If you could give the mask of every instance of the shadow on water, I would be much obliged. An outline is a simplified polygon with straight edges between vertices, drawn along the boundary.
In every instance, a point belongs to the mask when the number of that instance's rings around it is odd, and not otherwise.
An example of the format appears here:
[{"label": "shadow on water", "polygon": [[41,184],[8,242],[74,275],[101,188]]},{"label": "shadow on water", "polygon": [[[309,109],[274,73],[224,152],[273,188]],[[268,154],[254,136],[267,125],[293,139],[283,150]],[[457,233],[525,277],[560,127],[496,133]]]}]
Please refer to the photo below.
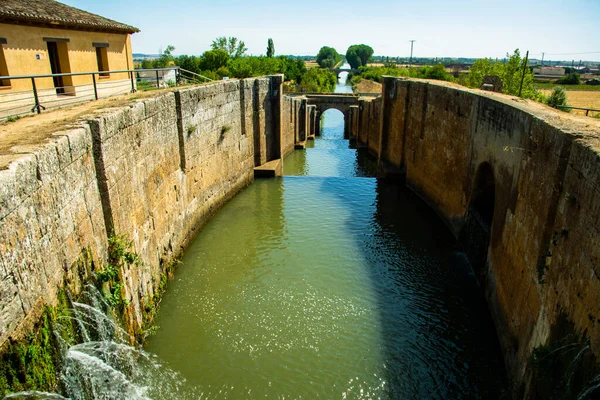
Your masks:
[{"label": "shadow on water", "polygon": [[[509,398],[506,378],[497,337],[483,295],[465,255],[455,250],[454,239],[437,215],[416,195],[398,182],[377,180],[375,184],[376,197],[373,208],[351,211],[355,213],[371,213],[369,226],[364,226],[360,218],[350,218],[346,223],[348,232],[353,232],[355,244],[361,251],[368,265],[367,274],[377,298],[386,371],[390,398],[454,398]],[[339,197],[340,202],[344,202],[345,196],[334,178],[323,180],[322,190]]]}]

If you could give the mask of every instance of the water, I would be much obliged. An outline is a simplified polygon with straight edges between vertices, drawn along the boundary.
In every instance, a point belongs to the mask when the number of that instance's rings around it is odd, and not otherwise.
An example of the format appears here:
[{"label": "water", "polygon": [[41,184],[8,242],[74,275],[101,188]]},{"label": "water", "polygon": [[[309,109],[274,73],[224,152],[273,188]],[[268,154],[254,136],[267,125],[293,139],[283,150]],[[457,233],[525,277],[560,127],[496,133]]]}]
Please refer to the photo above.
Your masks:
[{"label": "water", "polygon": [[186,379],[185,388],[202,398],[219,399],[233,398],[324,399],[390,398],[408,399],[425,398],[498,398],[506,385],[501,357],[484,301],[465,256],[454,249],[453,239],[436,215],[414,194],[398,184],[372,178],[369,159],[348,148],[348,141],[343,139],[343,119],[338,111],[327,111],[321,137],[316,139],[312,148],[296,151],[284,160],[284,179],[258,180],[229,202],[203,229],[187,251],[162,302],[158,321],[158,333],[149,339],[146,348]]}]

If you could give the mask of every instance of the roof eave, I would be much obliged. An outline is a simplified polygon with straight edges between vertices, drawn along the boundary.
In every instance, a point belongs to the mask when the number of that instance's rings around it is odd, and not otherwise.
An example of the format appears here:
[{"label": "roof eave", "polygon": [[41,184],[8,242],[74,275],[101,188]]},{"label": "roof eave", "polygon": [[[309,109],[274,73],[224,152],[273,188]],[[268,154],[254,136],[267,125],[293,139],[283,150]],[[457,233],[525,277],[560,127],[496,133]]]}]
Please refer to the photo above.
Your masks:
[{"label": "roof eave", "polygon": [[39,19],[32,17],[26,19],[24,18],[20,18],[0,16],[0,23],[19,25],[24,25],[60,29],[68,29],[84,31],[91,31],[109,33],[128,34],[132,34],[140,32],[138,28],[131,26],[124,25],[122,28],[103,25],[90,24],[73,22],[57,21],[49,21],[45,19]]}]

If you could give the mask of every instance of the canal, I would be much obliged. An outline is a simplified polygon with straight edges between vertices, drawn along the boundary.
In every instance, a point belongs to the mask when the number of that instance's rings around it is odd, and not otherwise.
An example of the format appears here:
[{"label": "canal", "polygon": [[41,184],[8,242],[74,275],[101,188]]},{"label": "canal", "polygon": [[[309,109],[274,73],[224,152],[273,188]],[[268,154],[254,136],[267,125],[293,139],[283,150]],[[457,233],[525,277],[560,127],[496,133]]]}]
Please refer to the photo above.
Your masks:
[{"label": "canal", "polygon": [[[506,386],[501,355],[486,304],[465,256],[456,250],[454,239],[436,215],[425,203],[399,183],[373,178],[373,161],[367,156],[349,148],[349,142],[343,139],[343,116],[338,110],[325,111],[321,134],[304,150],[296,150],[284,160],[284,177],[256,181],[233,199],[203,228],[183,257],[160,307],[157,333],[148,339],[146,349],[185,379],[185,391],[198,398],[219,399],[265,398],[290,399],[347,399],[372,398],[417,399],[498,398]],[[336,92],[351,91],[343,76]]]}]

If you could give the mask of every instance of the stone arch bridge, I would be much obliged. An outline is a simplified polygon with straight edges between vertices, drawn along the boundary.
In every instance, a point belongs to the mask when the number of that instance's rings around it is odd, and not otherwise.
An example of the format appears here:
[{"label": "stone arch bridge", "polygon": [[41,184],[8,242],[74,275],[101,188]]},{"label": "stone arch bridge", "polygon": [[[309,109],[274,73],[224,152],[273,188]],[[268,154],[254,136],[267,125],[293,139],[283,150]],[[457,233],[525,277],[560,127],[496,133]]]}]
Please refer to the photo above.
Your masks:
[{"label": "stone arch bridge", "polygon": [[298,105],[300,114],[299,123],[296,130],[295,141],[299,143],[311,138],[315,135],[320,135],[321,128],[320,123],[322,114],[326,111],[331,109],[335,109],[341,112],[344,117],[344,139],[351,139],[353,127],[358,122],[359,106],[361,100],[365,97],[375,97],[381,95],[378,93],[352,94],[343,94],[306,93],[300,96],[291,96]]},{"label": "stone arch bridge", "polygon": [[354,73],[358,73],[359,71],[358,69],[350,68],[331,68],[330,70],[336,74],[336,76],[340,76],[338,75],[342,72]]}]

